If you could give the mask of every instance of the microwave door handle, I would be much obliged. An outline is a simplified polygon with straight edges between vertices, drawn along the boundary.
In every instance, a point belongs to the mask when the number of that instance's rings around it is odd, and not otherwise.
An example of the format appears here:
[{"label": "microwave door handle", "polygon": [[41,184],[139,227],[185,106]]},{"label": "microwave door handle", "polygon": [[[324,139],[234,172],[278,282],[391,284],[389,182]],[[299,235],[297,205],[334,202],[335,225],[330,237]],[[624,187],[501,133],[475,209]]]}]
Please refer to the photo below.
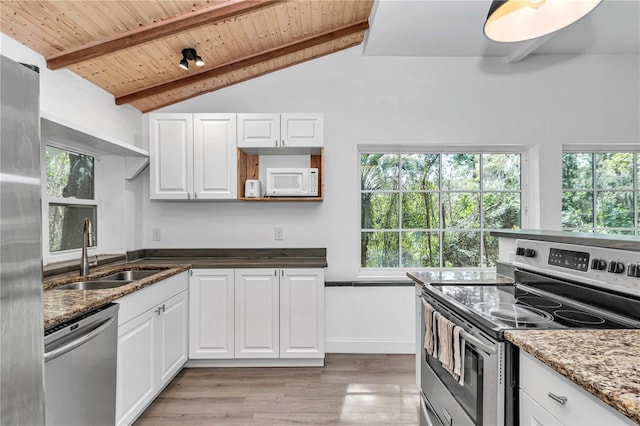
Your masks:
[{"label": "microwave door handle", "polygon": [[[463,327],[459,325],[454,322],[451,322],[455,325],[462,328],[462,330],[460,334],[463,339],[475,347],[482,350],[490,355],[496,354],[496,350],[495,348],[484,343],[474,336],[468,333]],[[426,305],[426,301],[424,299],[422,300],[423,310]]]}]

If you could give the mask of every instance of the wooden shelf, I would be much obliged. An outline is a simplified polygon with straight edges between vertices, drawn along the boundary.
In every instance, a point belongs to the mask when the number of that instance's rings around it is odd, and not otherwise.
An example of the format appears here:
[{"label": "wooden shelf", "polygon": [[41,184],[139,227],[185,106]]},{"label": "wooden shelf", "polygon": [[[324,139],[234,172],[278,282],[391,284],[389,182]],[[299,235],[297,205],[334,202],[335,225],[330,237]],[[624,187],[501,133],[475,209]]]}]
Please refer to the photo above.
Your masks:
[{"label": "wooden shelf", "polygon": [[324,193],[324,177],[323,148],[316,149],[317,154],[310,154],[310,163],[309,168],[318,168],[318,196],[314,197],[270,197],[250,198],[244,197],[245,182],[249,179],[259,180],[259,160],[260,154],[250,153],[238,147],[238,171],[237,188],[238,200],[245,201],[264,201],[268,202],[289,201],[297,202],[304,201],[323,201]]}]

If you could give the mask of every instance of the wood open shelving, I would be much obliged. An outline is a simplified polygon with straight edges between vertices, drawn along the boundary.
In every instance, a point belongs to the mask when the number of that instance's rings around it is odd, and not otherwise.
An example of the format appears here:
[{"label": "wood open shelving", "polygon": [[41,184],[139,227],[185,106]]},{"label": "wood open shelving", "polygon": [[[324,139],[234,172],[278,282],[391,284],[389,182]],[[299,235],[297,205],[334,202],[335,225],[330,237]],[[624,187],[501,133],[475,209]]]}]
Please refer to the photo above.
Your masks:
[{"label": "wood open shelving", "polygon": [[256,153],[250,153],[238,148],[238,173],[237,186],[238,200],[247,201],[264,201],[271,202],[294,201],[323,201],[324,189],[323,148],[319,148],[317,153],[310,153],[310,168],[318,168],[318,196],[312,197],[270,197],[248,198],[244,196],[245,184],[246,180],[251,179],[259,179],[259,159],[260,155]]}]

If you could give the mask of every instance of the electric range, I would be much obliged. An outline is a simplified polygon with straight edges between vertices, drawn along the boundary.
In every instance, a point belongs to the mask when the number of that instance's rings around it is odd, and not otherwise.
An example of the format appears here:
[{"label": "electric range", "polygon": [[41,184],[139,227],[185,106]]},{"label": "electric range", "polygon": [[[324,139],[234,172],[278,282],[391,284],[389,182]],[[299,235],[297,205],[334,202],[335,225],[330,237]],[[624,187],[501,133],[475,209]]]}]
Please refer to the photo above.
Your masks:
[{"label": "electric range", "polygon": [[[640,329],[640,250],[634,251],[518,239],[516,243],[514,284],[490,283],[477,284],[461,283],[425,283],[421,297],[423,306],[427,306],[462,329],[460,334],[464,340],[464,384],[454,380],[437,359],[421,350],[420,364],[423,416],[434,423],[488,425],[509,424],[513,414],[509,408],[513,390],[506,386],[512,369],[513,348],[505,342],[503,335],[506,329]],[[421,320],[425,323],[424,309]],[[422,340],[426,334],[423,326]]]}]

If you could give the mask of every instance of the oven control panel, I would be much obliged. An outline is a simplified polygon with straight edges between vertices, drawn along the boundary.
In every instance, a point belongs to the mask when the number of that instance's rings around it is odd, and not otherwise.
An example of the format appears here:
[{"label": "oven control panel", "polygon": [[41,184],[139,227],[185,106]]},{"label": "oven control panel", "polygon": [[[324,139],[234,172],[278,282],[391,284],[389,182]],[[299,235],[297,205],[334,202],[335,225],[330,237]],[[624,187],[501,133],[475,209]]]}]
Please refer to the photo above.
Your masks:
[{"label": "oven control panel", "polygon": [[518,239],[516,243],[514,266],[562,278],[594,285],[629,294],[640,296],[640,251],[632,251],[571,244],[566,244],[543,241]]}]

